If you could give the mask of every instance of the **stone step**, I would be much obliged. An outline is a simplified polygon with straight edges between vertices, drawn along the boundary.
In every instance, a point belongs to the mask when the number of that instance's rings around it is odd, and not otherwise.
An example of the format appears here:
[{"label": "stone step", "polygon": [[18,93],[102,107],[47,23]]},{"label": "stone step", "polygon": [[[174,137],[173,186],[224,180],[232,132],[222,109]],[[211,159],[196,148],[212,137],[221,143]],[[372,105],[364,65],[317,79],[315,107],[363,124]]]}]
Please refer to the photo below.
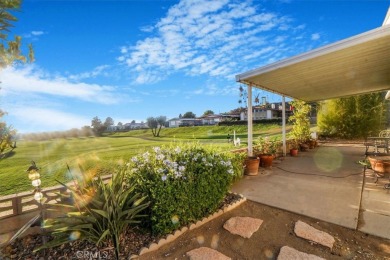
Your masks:
[{"label": "stone step", "polygon": [[326,260],[323,258],[319,257],[315,255],[309,254],[302,252],[299,251],[293,248],[287,246],[283,246],[281,249],[279,254],[277,260]]},{"label": "stone step", "polygon": [[299,220],[295,223],[294,231],[297,236],[316,243],[320,244],[329,248],[332,249],[334,244],[335,240],[332,236],[325,232],[319,230]]},{"label": "stone step", "polygon": [[253,233],[257,231],[263,222],[263,220],[249,217],[233,217],[228,220],[225,223],[223,227],[231,233],[237,235],[239,235],[245,238],[250,238],[253,234]]},{"label": "stone step", "polygon": [[216,250],[210,248],[204,247],[199,247],[201,248],[194,249],[186,253],[190,260],[231,260],[231,258],[230,258],[225,255],[221,253]]}]

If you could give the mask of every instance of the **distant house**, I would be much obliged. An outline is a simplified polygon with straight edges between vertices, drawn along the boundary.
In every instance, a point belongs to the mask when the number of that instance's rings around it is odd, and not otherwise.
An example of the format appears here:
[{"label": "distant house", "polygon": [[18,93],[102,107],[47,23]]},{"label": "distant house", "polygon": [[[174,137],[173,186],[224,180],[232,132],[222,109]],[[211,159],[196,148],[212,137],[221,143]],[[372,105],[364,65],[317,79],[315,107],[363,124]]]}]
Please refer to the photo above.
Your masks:
[{"label": "distant house", "polygon": [[206,115],[208,116],[203,116],[198,119],[201,119],[202,125],[215,125],[222,121],[223,121],[223,116],[219,115]]},{"label": "distant house", "polygon": [[181,124],[178,126],[198,126],[202,125],[202,123],[201,119],[197,118],[181,118]]},{"label": "distant house", "polygon": [[117,131],[121,131],[125,130],[125,125],[121,124],[123,125],[117,125],[116,128]]},{"label": "distant house", "polygon": [[240,112],[236,110],[233,110],[233,111],[226,113],[224,113],[220,115],[221,117],[221,121],[236,121],[240,120]]},{"label": "distant house", "polygon": [[143,129],[148,128],[149,128],[146,123],[142,122],[138,123],[134,122],[130,123],[128,123],[124,124],[124,128],[127,130]]},{"label": "distant house", "polygon": [[169,120],[168,121],[168,127],[172,128],[177,127],[179,127],[181,122],[181,118],[173,118]]},{"label": "distant house", "polygon": [[175,118],[168,120],[168,127],[172,128],[176,127],[193,126],[198,126],[202,125],[202,120],[198,118]]},{"label": "distant house", "polygon": [[112,125],[111,125],[107,127],[106,131],[113,132],[114,132],[118,130],[118,126]]},{"label": "distant house", "polygon": [[197,118],[173,118],[167,121],[167,127],[172,128],[176,127],[191,126],[213,125],[217,125],[220,122],[228,120],[239,120],[240,118],[239,112],[237,113],[226,113],[218,115],[210,115],[204,116]]},{"label": "distant house", "polygon": [[[266,103],[265,105],[257,106],[253,106],[252,116],[253,120],[270,119],[282,118],[282,103],[280,102],[278,103]],[[286,113],[286,117],[288,118],[293,113],[293,109],[290,104],[287,102],[285,103]],[[243,111],[243,112],[240,113],[240,120],[247,120],[247,113]]]}]

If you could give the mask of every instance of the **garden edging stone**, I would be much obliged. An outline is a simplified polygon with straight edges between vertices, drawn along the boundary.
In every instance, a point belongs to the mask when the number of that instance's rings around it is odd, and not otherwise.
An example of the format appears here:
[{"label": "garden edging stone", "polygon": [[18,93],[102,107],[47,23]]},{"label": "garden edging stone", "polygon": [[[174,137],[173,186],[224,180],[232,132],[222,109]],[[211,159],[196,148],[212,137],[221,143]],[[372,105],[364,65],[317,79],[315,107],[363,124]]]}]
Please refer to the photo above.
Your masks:
[{"label": "garden edging stone", "polygon": [[195,223],[190,224],[189,227],[185,226],[180,229],[173,232],[173,234],[169,234],[164,238],[160,239],[158,242],[154,242],[149,245],[149,247],[142,247],[138,254],[134,254],[129,258],[135,258],[137,257],[156,250],[158,249],[164,245],[169,243],[172,242],[185,233],[190,230],[192,230],[199,227],[229,211],[230,211],[237,207],[246,201],[246,198],[241,194],[239,194],[233,193],[240,196],[242,198],[237,201],[231,204],[204,218],[200,221],[198,221]]}]

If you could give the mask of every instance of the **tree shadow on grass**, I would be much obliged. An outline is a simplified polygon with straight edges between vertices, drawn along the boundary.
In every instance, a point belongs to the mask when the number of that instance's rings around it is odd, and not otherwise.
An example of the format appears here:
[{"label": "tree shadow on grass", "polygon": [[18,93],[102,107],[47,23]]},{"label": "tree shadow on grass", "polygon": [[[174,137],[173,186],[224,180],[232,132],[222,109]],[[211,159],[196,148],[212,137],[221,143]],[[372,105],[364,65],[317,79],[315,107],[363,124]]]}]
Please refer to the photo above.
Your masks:
[{"label": "tree shadow on grass", "polygon": [[15,155],[16,153],[16,152],[12,150],[3,154],[0,154],[0,160],[9,158]]}]

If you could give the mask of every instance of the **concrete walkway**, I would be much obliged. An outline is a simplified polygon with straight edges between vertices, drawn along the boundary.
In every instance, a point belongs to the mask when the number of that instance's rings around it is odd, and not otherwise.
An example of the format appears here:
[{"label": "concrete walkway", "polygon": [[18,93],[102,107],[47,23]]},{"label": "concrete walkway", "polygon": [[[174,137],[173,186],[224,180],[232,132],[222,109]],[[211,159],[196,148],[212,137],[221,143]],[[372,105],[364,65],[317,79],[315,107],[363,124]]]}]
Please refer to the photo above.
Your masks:
[{"label": "concrete walkway", "polygon": [[366,171],[366,176],[363,175],[363,166],[356,162],[363,159],[364,147],[359,145],[324,145],[307,152],[301,152],[298,157],[286,157],[281,160],[276,160],[272,169],[261,169],[258,176],[246,176],[232,187],[232,191],[242,194],[249,199],[264,204],[322,220],[353,229],[357,228],[363,232],[390,239],[390,195],[388,191],[383,189],[383,185],[387,180],[382,180],[375,186],[371,171]]}]

